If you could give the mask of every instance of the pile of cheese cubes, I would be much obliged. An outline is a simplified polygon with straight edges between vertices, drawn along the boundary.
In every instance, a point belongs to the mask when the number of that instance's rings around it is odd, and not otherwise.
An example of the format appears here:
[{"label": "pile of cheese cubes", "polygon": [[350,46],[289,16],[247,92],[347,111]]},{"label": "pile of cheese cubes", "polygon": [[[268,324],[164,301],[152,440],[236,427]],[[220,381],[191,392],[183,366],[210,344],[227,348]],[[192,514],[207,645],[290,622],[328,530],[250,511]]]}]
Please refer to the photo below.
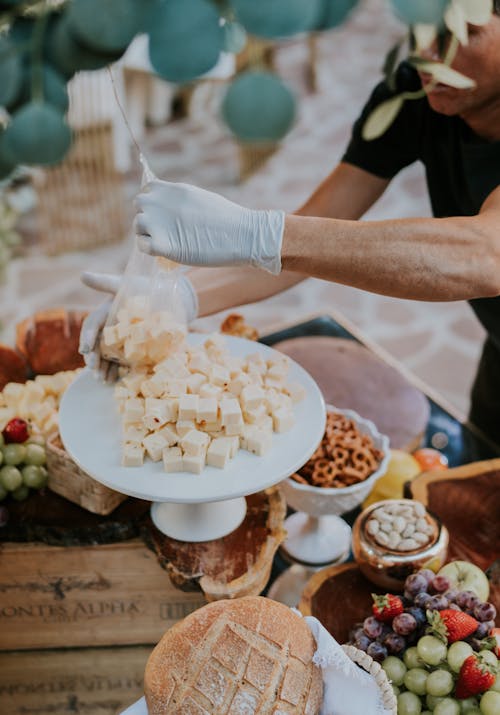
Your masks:
[{"label": "pile of cheese cubes", "polygon": [[190,347],[184,342],[168,357],[149,369],[134,367],[125,374],[114,389],[123,421],[123,466],[141,466],[146,455],[154,461],[162,461],[166,472],[201,472],[205,464],[223,469],[240,448],[262,456],[271,448],[273,432],[285,432],[294,424],[293,403],[303,399],[305,392],[300,384],[287,382],[288,357],[277,354],[266,361],[259,352],[243,358],[229,355],[223,336],[216,334],[197,347]]},{"label": "pile of cheese cubes", "polygon": [[47,437],[58,429],[58,410],[61,397],[68,386],[74,379],[80,370],[70,370],[59,372],[52,375],[38,375],[33,380],[29,380],[24,383],[11,382],[6,384],[0,394],[0,432],[7,422],[14,417],[19,417],[28,421],[35,430]]}]

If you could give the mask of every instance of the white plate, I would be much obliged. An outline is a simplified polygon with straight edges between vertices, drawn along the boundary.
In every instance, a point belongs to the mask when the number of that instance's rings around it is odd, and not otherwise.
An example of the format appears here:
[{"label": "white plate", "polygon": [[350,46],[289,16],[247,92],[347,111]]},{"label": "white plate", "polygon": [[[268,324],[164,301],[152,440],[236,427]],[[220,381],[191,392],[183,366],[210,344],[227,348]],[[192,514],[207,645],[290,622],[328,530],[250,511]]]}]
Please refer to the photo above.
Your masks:
[{"label": "white plate", "polygon": [[[290,360],[289,380],[298,382],[305,388],[306,398],[294,405],[295,424],[289,432],[273,435],[272,449],[262,458],[241,449],[223,470],[206,466],[200,475],[185,473],[165,473],[161,462],[155,463],[147,459],[142,467],[121,467],[121,420],[113,394],[113,387],[97,381],[90,370],[84,370],[64,393],[60,408],[60,434],[66,449],[76,463],[93,478],[116,491],[147,500],[190,504],[230,499],[258,492],[287,478],[308,460],[323,437],[326,416],[324,400],[316,383],[302,367]],[[243,357],[252,353],[261,353],[265,360],[279,353],[262,344],[225,335],[228,351],[233,355]],[[208,336],[194,333],[188,336],[189,345],[202,344]]]}]

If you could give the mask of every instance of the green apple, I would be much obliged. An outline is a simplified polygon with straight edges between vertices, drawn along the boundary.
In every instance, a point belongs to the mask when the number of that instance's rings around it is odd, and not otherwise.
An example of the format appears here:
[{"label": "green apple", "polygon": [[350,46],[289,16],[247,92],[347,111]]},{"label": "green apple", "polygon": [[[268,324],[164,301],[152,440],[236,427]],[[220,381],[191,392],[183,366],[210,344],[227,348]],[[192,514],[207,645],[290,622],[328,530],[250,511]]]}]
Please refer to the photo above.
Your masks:
[{"label": "green apple", "polygon": [[460,591],[470,590],[474,592],[483,602],[488,601],[489,591],[489,582],[484,572],[478,566],[466,561],[459,560],[450,562],[441,568],[437,575],[446,576],[450,581],[452,586]]}]

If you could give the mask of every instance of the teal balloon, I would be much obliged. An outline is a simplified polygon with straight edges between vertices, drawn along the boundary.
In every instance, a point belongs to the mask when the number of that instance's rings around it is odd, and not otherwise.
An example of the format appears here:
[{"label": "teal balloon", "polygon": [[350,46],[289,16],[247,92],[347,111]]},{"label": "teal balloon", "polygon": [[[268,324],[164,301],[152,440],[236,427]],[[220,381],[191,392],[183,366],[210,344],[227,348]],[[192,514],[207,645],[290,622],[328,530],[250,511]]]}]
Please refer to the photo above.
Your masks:
[{"label": "teal balloon", "polygon": [[20,88],[22,77],[21,59],[14,44],[4,37],[0,37],[0,106],[7,106],[16,96]]},{"label": "teal balloon", "polygon": [[321,10],[322,0],[232,0],[232,6],[235,12],[237,20],[242,24],[249,33],[259,36],[269,38],[285,37],[309,30],[316,26]]},{"label": "teal balloon", "polygon": [[240,23],[227,21],[223,26],[223,51],[230,53],[237,54],[242,51],[246,44],[247,40],[247,33]]},{"label": "teal balloon", "polygon": [[449,0],[390,0],[395,10],[397,15],[406,23],[410,25],[422,23],[429,24],[441,25],[443,20],[444,13],[449,3]]},{"label": "teal balloon", "polygon": [[19,164],[32,164],[49,165],[57,163],[64,157],[71,145],[71,132],[62,115],[50,104],[38,102],[30,102],[15,113],[4,134],[5,149]]},{"label": "teal balloon", "polygon": [[213,4],[207,0],[162,0],[151,14],[149,33],[149,53],[151,62],[156,72],[163,78],[169,81],[179,83],[189,82],[210,70],[217,62],[223,46],[223,33],[218,12]]},{"label": "teal balloon", "polygon": [[3,139],[5,134],[5,130],[1,130],[0,133],[0,181],[8,177],[16,167],[16,161],[8,153],[5,149]]},{"label": "teal balloon", "polygon": [[321,6],[322,5],[317,25],[315,29],[321,30],[336,27],[342,24],[348,17],[357,4],[359,0],[322,0]]},{"label": "teal balloon", "polygon": [[249,71],[238,76],[228,88],[222,103],[222,116],[233,133],[244,142],[274,142],[280,140],[290,130],[295,118],[295,99],[289,88],[275,75],[267,72]]},{"label": "teal balloon", "polygon": [[[64,114],[68,110],[69,104],[68,92],[64,78],[60,75],[49,65],[42,66],[42,93],[43,101],[54,106],[60,113]],[[23,79],[20,91],[17,96],[15,101],[9,105],[9,112],[13,112],[23,105],[35,99],[32,95],[32,81],[33,69],[31,64],[27,64],[23,69]]]},{"label": "teal balloon", "polygon": [[68,22],[77,39],[89,47],[102,52],[114,52],[126,48],[136,34],[142,28],[143,9],[141,5],[141,0],[73,0],[68,9]]}]

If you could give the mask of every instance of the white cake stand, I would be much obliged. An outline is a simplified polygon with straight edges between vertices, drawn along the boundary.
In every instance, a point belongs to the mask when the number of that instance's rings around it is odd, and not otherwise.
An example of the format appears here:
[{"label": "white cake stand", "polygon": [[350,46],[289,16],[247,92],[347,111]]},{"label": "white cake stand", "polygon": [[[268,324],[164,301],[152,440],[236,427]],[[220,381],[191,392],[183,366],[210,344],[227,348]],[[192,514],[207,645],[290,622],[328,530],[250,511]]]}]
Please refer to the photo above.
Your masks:
[{"label": "white cake stand", "polygon": [[[155,463],[147,459],[142,467],[121,467],[121,434],[120,417],[113,394],[113,387],[98,381],[90,370],[85,369],[67,389],[60,405],[60,435],[65,448],[79,467],[99,482],[121,493],[152,501],[151,515],[156,527],[165,534],[178,540],[197,542],[220,538],[237,528],[243,520],[246,512],[245,496],[262,490],[284,480],[304,464],[318,445],[324,432],[326,414],[323,397],[314,380],[302,367],[290,360],[289,380],[302,384],[306,393],[305,399],[294,405],[295,423],[289,432],[273,435],[273,445],[270,451],[262,457],[240,450],[223,471],[207,465],[200,475],[188,473],[165,473],[161,462]],[[258,352],[267,360],[278,352],[262,344],[226,335],[227,350],[233,355],[242,357]],[[208,336],[199,334],[190,334],[187,341],[191,345],[202,344]]]}]

